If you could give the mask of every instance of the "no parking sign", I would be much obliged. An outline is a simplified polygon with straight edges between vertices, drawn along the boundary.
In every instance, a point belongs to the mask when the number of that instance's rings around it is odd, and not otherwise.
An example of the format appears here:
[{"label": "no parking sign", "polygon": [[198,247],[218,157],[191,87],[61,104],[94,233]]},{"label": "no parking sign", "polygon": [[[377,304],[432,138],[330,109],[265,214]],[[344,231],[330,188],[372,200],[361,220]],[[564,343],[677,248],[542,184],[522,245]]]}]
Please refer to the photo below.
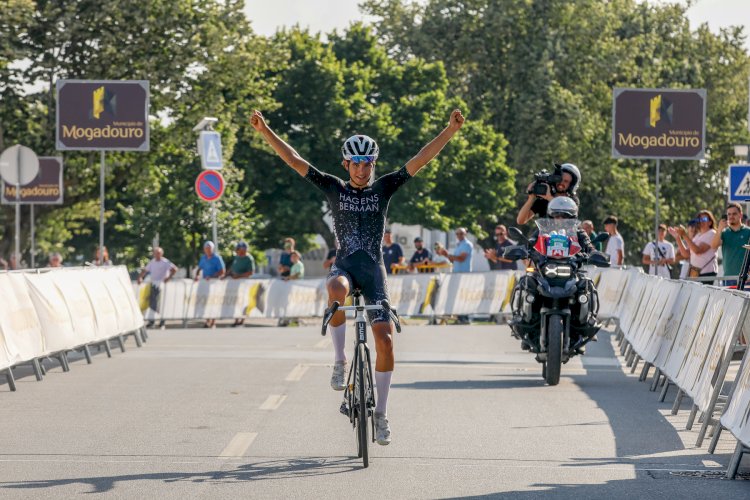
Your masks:
[{"label": "no parking sign", "polygon": [[203,201],[212,202],[217,201],[223,195],[225,184],[223,177],[218,171],[212,170],[206,170],[197,177],[195,184],[195,189],[197,194]]}]

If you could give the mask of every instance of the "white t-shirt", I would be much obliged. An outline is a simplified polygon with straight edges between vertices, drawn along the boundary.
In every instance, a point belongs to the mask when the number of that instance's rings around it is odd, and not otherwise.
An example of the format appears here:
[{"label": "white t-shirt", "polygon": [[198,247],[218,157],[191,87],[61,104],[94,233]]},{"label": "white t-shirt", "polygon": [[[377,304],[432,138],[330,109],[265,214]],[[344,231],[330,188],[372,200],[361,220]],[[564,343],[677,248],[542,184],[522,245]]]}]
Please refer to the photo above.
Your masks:
[{"label": "white t-shirt", "polygon": [[158,284],[163,282],[168,277],[173,265],[168,259],[163,257],[159,260],[153,259],[146,266],[145,270],[150,273],[152,283]]},{"label": "white t-shirt", "polygon": [[624,264],[624,241],[620,234],[616,233],[615,235],[611,235],[608,240],[605,252],[610,256],[610,265],[618,265],[618,250],[622,250],[623,260]]},{"label": "white t-shirt", "polygon": [[[718,268],[716,256],[716,250],[709,248],[707,251],[701,254],[690,253],[690,265],[699,269],[700,274],[718,272]],[[716,232],[714,229],[710,229],[704,233],[698,235],[693,238],[693,243],[699,247],[703,242],[710,246]]]},{"label": "white t-shirt", "polygon": [[[644,255],[648,255],[653,262],[663,259],[674,259],[675,255],[674,247],[671,243],[664,241],[658,243],[659,252],[655,251],[654,241],[652,241],[645,246],[642,253]],[[652,263],[649,267],[649,275],[657,275],[666,278],[670,278],[671,274],[668,267],[665,265],[656,266]]]}]

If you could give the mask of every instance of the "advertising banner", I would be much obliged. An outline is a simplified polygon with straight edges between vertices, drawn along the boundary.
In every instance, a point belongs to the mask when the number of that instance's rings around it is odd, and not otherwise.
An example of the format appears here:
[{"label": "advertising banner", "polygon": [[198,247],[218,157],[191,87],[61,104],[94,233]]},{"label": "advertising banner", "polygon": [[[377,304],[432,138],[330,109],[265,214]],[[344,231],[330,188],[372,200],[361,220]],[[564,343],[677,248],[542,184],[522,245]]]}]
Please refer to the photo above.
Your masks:
[{"label": "advertising banner", "polygon": [[77,80],[57,80],[56,150],[102,150],[149,151],[149,81]]},{"label": "advertising banner", "polygon": [[[61,157],[39,157],[39,172],[36,177],[29,183],[21,186],[20,191],[20,204],[63,204],[63,161]],[[7,184],[3,181],[2,186],[2,196],[0,199],[0,203],[5,204],[16,204],[16,186]]]},{"label": "advertising banner", "polygon": [[73,326],[68,306],[55,285],[49,273],[43,274],[24,274],[28,285],[28,290],[40,321],[45,345],[45,354],[61,351],[85,343],[84,339],[78,339]]},{"label": "advertising banner", "polygon": [[750,350],[746,350],[740,371],[737,376],[735,388],[733,394],[725,411],[721,418],[721,424],[726,428],[740,441],[746,446],[750,446],[750,354]]},{"label": "advertising banner", "polygon": [[[33,303],[29,294],[27,285],[23,275],[14,273],[0,273],[0,324],[0,335],[4,342],[4,348],[11,364],[31,360],[43,352],[44,346],[40,322]],[[4,354],[0,354],[1,359]]]},{"label": "advertising banner", "polygon": [[669,159],[703,159],[705,150],[706,90],[613,88],[613,99],[612,156],[616,158]]}]

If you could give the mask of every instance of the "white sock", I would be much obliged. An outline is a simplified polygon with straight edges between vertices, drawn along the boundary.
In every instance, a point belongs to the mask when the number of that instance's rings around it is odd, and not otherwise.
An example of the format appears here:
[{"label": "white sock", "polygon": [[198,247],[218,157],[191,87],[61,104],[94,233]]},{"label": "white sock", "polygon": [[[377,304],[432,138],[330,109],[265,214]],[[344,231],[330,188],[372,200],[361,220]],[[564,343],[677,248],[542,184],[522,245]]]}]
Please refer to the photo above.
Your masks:
[{"label": "white sock", "polygon": [[329,324],[328,329],[332,339],[335,353],[335,362],[346,361],[345,348],[346,321],[345,322],[338,326],[333,326]]},{"label": "white sock", "polygon": [[393,371],[381,372],[376,370],[374,371],[377,397],[377,401],[375,409],[375,412],[385,415],[387,414],[387,402]]}]

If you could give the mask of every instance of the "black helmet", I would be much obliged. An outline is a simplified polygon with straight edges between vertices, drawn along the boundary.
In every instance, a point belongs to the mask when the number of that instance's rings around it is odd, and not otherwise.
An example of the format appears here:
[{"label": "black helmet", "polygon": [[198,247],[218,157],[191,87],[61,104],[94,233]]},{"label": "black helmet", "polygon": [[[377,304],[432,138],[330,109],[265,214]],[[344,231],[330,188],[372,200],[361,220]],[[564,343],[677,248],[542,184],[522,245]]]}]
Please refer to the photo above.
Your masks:
[{"label": "black helmet", "polygon": [[549,202],[547,210],[547,216],[550,218],[561,217],[571,219],[577,218],[578,214],[578,207],[574,200],[566,196],[559,196],[554,198]]}]

